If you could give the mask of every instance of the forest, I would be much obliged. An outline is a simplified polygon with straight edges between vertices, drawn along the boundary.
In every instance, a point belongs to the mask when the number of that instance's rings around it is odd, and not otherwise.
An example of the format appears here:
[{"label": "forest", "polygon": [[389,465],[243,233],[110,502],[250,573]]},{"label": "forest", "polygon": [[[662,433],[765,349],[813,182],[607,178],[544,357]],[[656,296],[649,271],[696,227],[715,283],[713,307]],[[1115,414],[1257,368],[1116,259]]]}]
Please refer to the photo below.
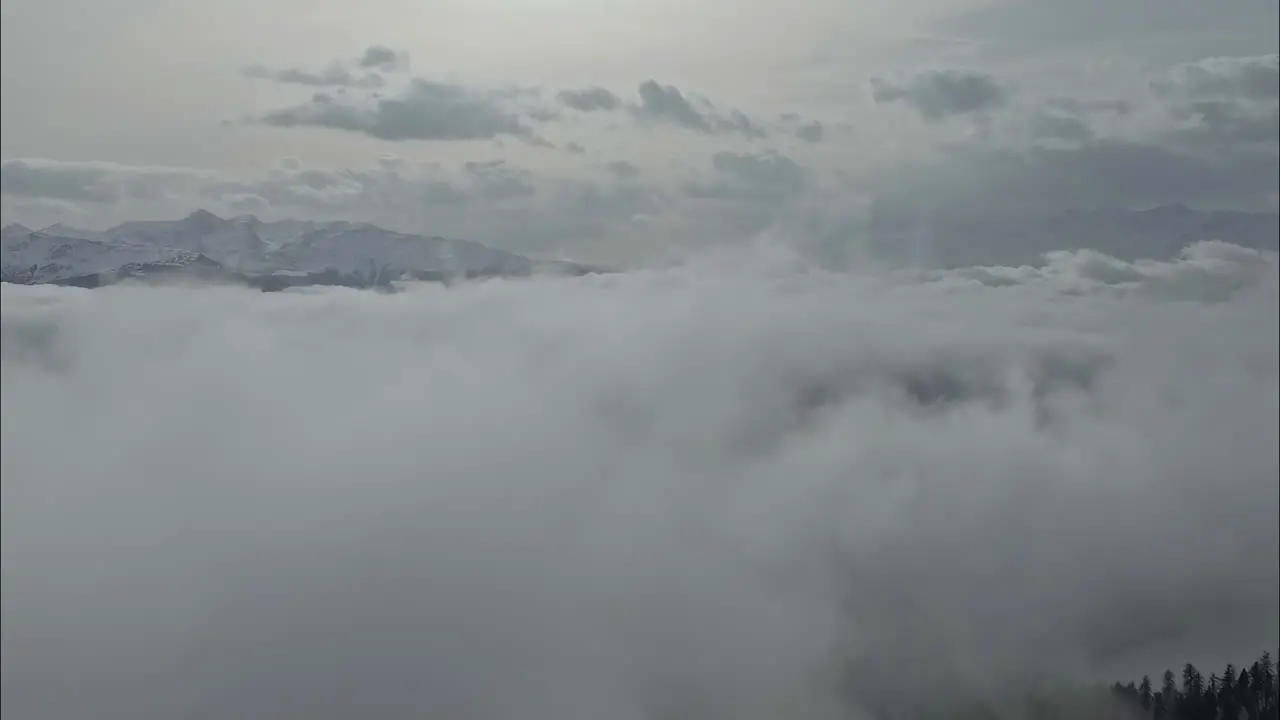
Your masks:
[{"label": "forest", "polygon": [[[1246,666],[1231,665],[1206,675],[1192,663],[1185,664],[1179,673],[1171,669],[1165,671],[1158,682],[1146,675],[1139,681],[1120,682],[1088,689],[1064,687],[1024,687],[1013,693],[1017,700],[1010,703],[1008,698],[915,716],[932,720],[1147,720],[1280,720],[1276,667],[1271,652],[1264,652],[1259,659]],[[896,717],[890,710],[883,717]]]},{"label": "forest", "polygon": [[1207,677],[1191,663],[1184,664],[1179,677],[1172,669],[1164,671],[1158,687],[1147,675],[1139,683],[1115,684],[1111,689],[1113,696],[1125,706],[1136,711],[1135,717],[1150,717],[1156,720],[1238,720],[1246,717],[1250,720],[1274,720],[1280,717],[1280,705],[1277,701],[1277,677],[1273,657],[1266,652],[1248,667],[1239,667],[1229,663],[1220,673],[1213,672]]}]

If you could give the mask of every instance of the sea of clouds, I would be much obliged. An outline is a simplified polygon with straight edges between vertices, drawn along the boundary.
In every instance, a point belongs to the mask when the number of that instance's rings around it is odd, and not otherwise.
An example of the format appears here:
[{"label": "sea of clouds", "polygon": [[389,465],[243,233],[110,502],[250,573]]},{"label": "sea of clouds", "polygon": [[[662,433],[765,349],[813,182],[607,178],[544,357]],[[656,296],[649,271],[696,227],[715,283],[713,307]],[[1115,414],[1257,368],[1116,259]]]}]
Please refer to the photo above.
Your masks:
[{"label": "sea of clouds", "polygon": [[997,696],[1013,678],[1131,678],[1182,662],[1250,661],[1280,638],[1278,289],[1276,255],[1207,242],[1168,262],[1125,263],[1092,252],[1056,253],[1038,267],[825,273],[779,254],[752,252],[667,269],[598,276],[415,286],[392,296],[340,289],[269,294],[228,287],[75,289],[2,286],[3,713],[6,718],[442,718],[548,720],[864,718],[878,708]]}]

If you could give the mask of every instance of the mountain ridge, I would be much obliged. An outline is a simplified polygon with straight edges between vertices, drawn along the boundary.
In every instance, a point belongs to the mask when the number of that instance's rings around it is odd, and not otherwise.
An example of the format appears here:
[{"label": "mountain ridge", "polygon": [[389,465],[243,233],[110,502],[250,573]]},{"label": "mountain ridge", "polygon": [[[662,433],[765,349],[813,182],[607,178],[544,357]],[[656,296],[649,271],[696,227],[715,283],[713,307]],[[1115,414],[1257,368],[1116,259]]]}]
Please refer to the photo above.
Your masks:
[{"label": "mountain ridge", "polygon": [[266,290],[302,285],[336,285],[387,288],[399,280],[451,280],[484,277],[525,277],[536,274],[586,274],[606,269],[564,261],[540,261],[471,241],[391,231],[367,223],[296,221],[265,222],[251,215],[226,219],[201,208],[178,220],[127,221],[98,232],[56,224],[36,231],[19,224],[3,227],[3,264],[1,281],[22,284],[55,284],[96,287],[128,278],[183,275],[245,283]]}]

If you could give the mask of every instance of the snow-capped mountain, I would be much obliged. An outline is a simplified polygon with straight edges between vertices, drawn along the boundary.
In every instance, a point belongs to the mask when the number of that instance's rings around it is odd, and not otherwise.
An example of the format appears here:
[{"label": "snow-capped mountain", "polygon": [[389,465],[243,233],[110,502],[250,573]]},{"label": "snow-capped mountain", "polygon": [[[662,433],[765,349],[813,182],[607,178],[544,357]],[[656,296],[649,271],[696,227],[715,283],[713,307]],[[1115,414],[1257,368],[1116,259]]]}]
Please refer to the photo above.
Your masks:
[{"label": "snow-capped mountain", "polygon": [[51,283],[85,276],[112,273],[125,268],[152,265],[184,265],[200,257],[198,253],[180,249],[89,239],[48,235],[43,232],[11,232],[7,227],[4,232],[3,265],[0,274],[4,281],[28,284]]},{"label": "snow-capped mountain", "polygon": [[200,254],[234,271],[268,271],[272,267],[267,257],[268,246],[249,225],[226,220],[204,210],[199,210],[178,221],[126,222],[101,234],[97,239],[115,245],[129,245],[184,250]]},{"label": "snow-capped mountain", "polygon": [[369,224],[341,222],[325,223],[288,220],[268,223],[251,216],[226,219],[202,210],[176,221],[127,222],[100,233],[57,225],[36,231],[16,224],[3,229],[3,281],[19,283],[56,283],[94,286],[118,277],[147,275],[162,270],[197,268],[206,275],[216,272],[269,289],[302,284],[338,284],[364,287],[384,285],[400,279],[441,279],[489,276],[525,276],[544,271],[575,275],[596,269],[565,263],[542,264],[520,255],[493,249],[474,242],[393,232]]}]

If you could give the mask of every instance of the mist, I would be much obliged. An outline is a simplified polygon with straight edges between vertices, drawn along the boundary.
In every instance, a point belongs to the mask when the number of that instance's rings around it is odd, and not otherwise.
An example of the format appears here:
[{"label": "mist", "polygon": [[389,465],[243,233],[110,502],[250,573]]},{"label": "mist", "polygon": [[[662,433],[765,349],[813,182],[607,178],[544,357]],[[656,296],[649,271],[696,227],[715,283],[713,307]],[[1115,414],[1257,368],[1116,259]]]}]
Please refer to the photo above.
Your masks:
[{"label": "mist", "polygon": [[394,296],[339,289],[269,294],[234,288],[2,286],[3,714],[13,718],[460,718],[491,719],[866,718],[884,706],[945,704],[961,694],[999,697],[1005,683],[1027,677],[1103,680],[1157,673],[1172,663],[1242,661],[1278,644],[1280,621],[1278,261],[1275,254],[1206,242],[1167,262],[1125,262],[1090,252],[1054,254],[1038,267],[826,273],[777,252],[615,275],[412,286]]}]

